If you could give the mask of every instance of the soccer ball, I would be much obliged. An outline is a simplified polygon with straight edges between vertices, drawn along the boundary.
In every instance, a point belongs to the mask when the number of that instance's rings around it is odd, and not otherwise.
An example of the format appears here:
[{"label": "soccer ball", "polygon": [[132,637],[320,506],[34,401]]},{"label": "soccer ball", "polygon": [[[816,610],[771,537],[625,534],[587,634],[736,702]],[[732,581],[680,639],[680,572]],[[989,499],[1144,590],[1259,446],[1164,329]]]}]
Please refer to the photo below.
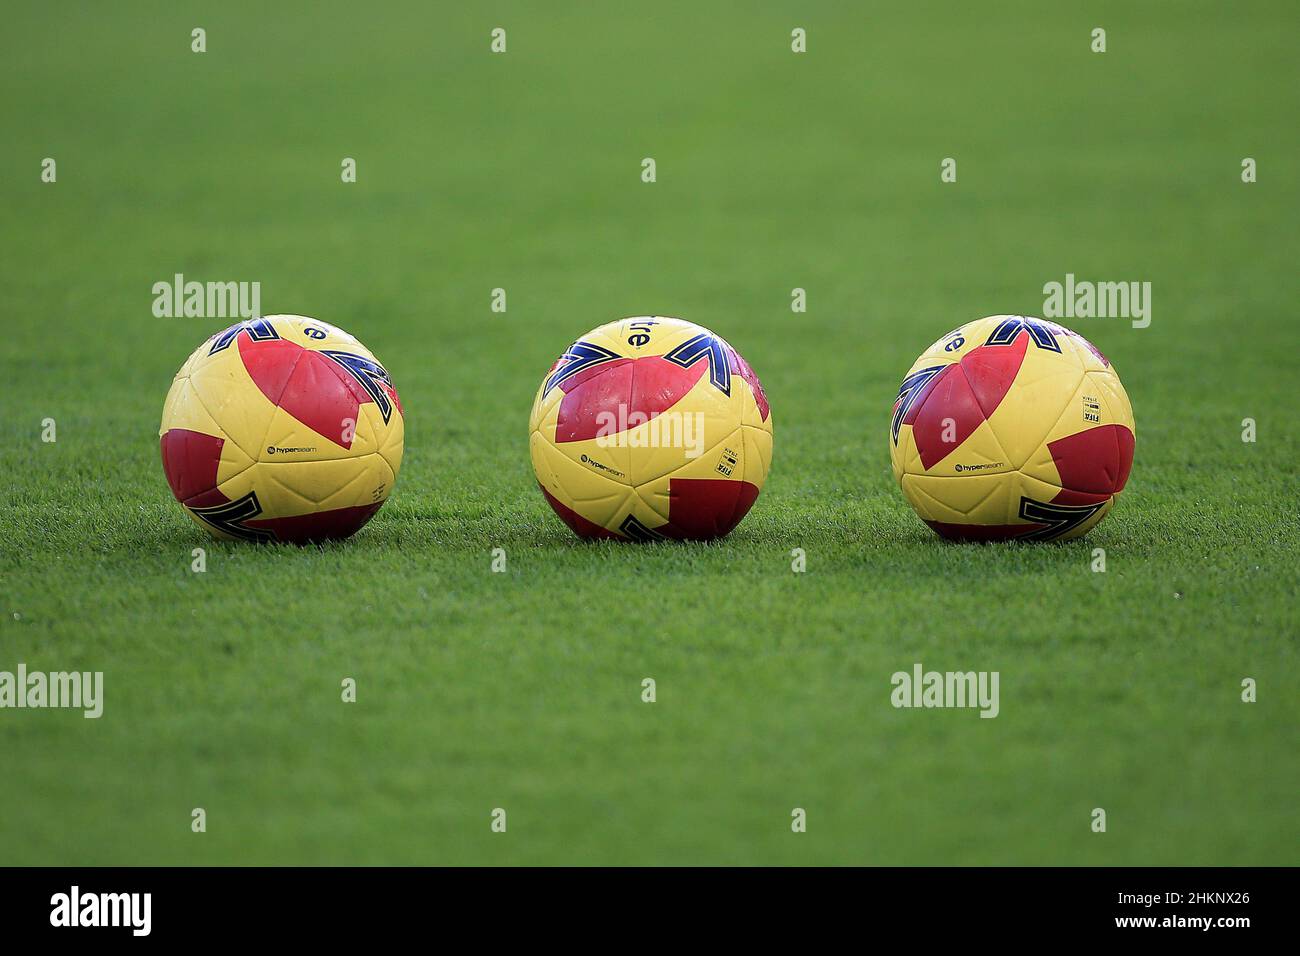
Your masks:
[{"label": "soccer ball", "polygon": [[1075,538],[1095,527],[1110,510],[1129,475],[1135,444],[1135,428],[1129,398],[1106,357],[1083,337],[1053,322],[1023,316],[999,315],[977,320],[944,335],[919,357],[903,381],[893,408],[890,442],[893,469],[904,495],[920,517],[942,537],[957,540],[1047,540]]},{"label": "soccer ball", "polygon": [[195,522],[219,538],[300,543],[346,537],[361,528],[379,509],[394,487],[403,452],[403,410],[386,369],[350,334],[318,320],[296,315],[274,315],[239,323],[207,339],[180,368],[165,401],[160,430],[161,461],[172,492]]},{"label": "soccer ball", "polygon": [[751,368],[729,344],[709,330],[674,317],[631,317],[599,327],[578,339],[550,368],[537,393],[530,419],[530,456],[543,494],[556,513],[579,537],[646,540],[715,538],[728,534],[749,511],[764,484],[772,454],[772,419],[765,392]]}]

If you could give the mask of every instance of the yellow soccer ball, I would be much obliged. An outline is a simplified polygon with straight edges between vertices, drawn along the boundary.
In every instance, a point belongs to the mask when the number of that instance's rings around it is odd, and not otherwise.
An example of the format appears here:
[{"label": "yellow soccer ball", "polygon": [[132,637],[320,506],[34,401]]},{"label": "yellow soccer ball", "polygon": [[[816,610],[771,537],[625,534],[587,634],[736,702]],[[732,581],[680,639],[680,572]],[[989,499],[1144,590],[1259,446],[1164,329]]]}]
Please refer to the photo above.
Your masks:
[{"label": "yellow soccer ball", "polygon": [[378,510],[394,488],[403,453],[403,410],[388,372],[362,344],[346,332],[318,320],[296,315],[274,315],[239,323],[207,339],[180,368],[165,401],[159,436],[164,470],[172,492],[195,522],[219,538],[300,543],[345,537],[360,529]]},{"label": "yellow soccer ball", "polygon": [[954,540],[1065,539],[1081,536],[1102,521],[1128,480],[1135,447],[1135,426],[1129,399],[1110,361],[1087,340],[1054,322],[1023,316],[1001,315],[976,320],[943,336],[920,356],[904,378],[894,405],[889,439],[893,471],[906,498],[920,517],[941,536]]},{"label": "yellow soccer ball", "polygon": [[576,341],[550,368],[537,393],[530,419],[530,449],[534,470],[545,499],[579,537],[646,540],[715,538],[728,534],[749,511],[764,484],[772,458],[772,418],[765,393],[753,370],[725,340],[704,328],[674,317],[648,316],[623,319],[594,329]]}]

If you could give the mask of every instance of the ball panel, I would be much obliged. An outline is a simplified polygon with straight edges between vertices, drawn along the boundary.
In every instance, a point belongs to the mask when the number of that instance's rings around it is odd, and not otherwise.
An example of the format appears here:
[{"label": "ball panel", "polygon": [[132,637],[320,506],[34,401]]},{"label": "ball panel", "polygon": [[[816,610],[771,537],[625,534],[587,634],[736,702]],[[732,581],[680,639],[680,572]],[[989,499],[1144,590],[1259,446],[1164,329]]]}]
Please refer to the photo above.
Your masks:
[{"label": "ball panel", "polygon": [[[214,489],[218,483],[246,469],[255,461],[237,444],[230,440],[199,398],[190,378],[177,378],[169,391],[160,428],[160,446],[165,474],[174,493],[180,484],[188,490],[178,500],[185,501],[197,494]],[[200,468],[190,446],[195,443],[208,443],[215,451],[216,469]]]},{"label": "ball panel", "polygon": [[[956,426],[942,424],[949,416],[936,417],[933,429],[922,435],[933,455],[944,455],[928,465],[917,446],[917,433],[913,428],[908,431],[904,465],[905,473],[946,477],[970,474],[997,474],[1014,470],[989,423],[981,422],[973,433],[963,436],[955,431]],[[946,435],[955,435],[956,441],[944,441]]]},{"label": "ball panel", "polygon": [[944,523],[1001,526],[1012,523],[1012,497],[1017,484],[1015,473],[988,475],[964,475],[948,477],[904,474],[901,484],[903,492],[916,511],[924,520]]},{"label": "ball panel", "polygon": [[190,510],[190,517],[200,526],[220,539],[307,544],[349,537],[365,525],[379,509],[382,503],[364,506],[275,518],[255,517],[259,513],[255,494],[225,506]]},{"label": "ball panel", "polygon": [[[223,483],[213,492],[185,502],[191,517],[218,537],[256,541],[300,543],[346,537],[367,523],[385,500],[395,478],[382,456],[372,455],[364,459],[351,459],[329,462],[256,463],[246,471]],[[358,472],[356,465],[366,466]]]},{"label": "ball panel", "polygon": [[742,426],[742,434],[744,457],[743,479],[761,490],[765,483],[772,457],[773,437],[770,427],[759,427],[748,425]]},{"label": "ball panel", "polygon": [[529,429],[530,434],[541,433],[546,436],[548,441],[554,441],[560,402],[564,395],[558,388],[544,394],[540,388],[530,414]]},{"label": "ball panel", "polygon": [[993,525],[955,524],[923,519],[928,526],[942,537],[950,541],[983,543],[1013,540],[1020,538],[1026,533],[1026,525],[1020,524]]},{"label": "ball panel", "polygon": [[607,362],[579,373],[556,387],[562,393],[557,407],[553,440],[558,443],[585,442],[595,438],[610,426],[607,416],[615,416],[616,421],[632,420],[632,385],[636,363],[630,359],[620,359]]},{"label": "ball panel", "polygon": [[311,350],[329,350],[342,349],[360,354],[374,361],[376,357],[356,337],[332,324],[311,317],[289,314],[277,314],[263,317],[265,321],[269,321],[281,339]]},{"label": "ball panel", "polygon": [[[341,420],[332,439],[321,434],[319,421],[315,427],[305,424],[284,408],[276,408],[272,413],[261,444],[257,450],[259,460],[272,463],[324,461],[362,457],[338,443],[342,440],[342,431],[346,427]],[[366,453],[374,452],[373,446]]]},{"label": "ball panel", "polygon": [[1068,490],[1026,475],[1021,475],[1018,489],[1019,499],[1018,509],[1024,521],[1028,522],[1026,536],[1038,540],[1068,540],[1084,534],[1102,520],[1112,507],[1114,496],[1110,494],[1094,494]]},{"label": "ball panel", "polygon": [[225,440],[217,436],[180,428],[171,428],[160,437],[160,449],[165,474],[176,501],[184,502],[216,488]]},{"label": "ball panel", "polygon": [[530,441],[530,450],[536,476],[544,489],[566,506],[582,514],[596,525],[607,526],[632,493],[631,488],[616,477],[608,477],[592,467],[593,462],[583,463],[572,459],[568,454],[549,442],[538,432],[534,432]]},{"label": "ball panel", "polygon": [[951,331],[934,342],[918,357],[911,371],[937,364],[944,365],[961,360],[972,353],[983,348],[1014,345],[1023,334],[1031,339],[1029,354],[1038,344],[1045,358],[1063,367],[1075,370],[1083,370],[1073,347],[1062,344],[1062,336],[1073,334],[1052,322],[1028,316],[1012,315],[995,315],[972,321]]},{"label": "ball panel", "polygon": [[1034,355],[1026,361],[1016,382],[1014,397],[1005,403],[989,421],[1012,468],[1021,468],[1035,456],[1062,417],[1062,408],[1069,406],[1070,399],[1079,389],[1084,375],[1080,370],[1063,366],[1055,360],[1043,360]]},{"label": "ball panel", "polygon": [[[632,464],[633,448],[615,443],[603,444],[594,440],[559,444],[547,443],[555,454],[572,463],[578,471],[587,473],[596,478],[630,488],[630,475]],[[583,500],[579,494],[574,500]]]},{"label": "ball panel", "polygon": [[988,333],[980,334],[988,320],[975,320],[954,329],[937,339],[920,354],[912,368],[912,373],[922,367],[938,364],[946,365],[957,361],[968,352],[982,345]]},{"label": "ball panel", "polygon": [[711,384],[707,376],[701,376],[679,402],[655,419],[645,422],[626,434],[630,449],[629,462],[630,480],[636,487],[686,469],[697,474],[702,468],[711,473],[718,467],[724,443],[734,440],[741,426],[743,392],[749,387],[737,380],[728,397]]},{"label": "ball panel", "polygon": [[746,383],[749,387],[741,390],[741,423],[747,427],[752,427],[766,432],[771,436],[775,430],[770,405],[761,384]]},{"label": "ball panel", "polygon": [[[373,453],[380,453],[394,443],[401,446],[403,425],[402,415],[394,411],[390,412],[389,421],[385,422],[381,411],[374,402],[368,402],[361,405],[358,410],[358,417],[351,426],[352,436],[348,451],[357,456]],[[346,432],[348,425],[344,423]]]},{"label": "ball panel", "polygon": [[948,540],[982,542],[1016,540],[1046,541],[1071,539],[1085,534],[1109,512],[1114,497],[1109,495],[1083,496],[1016,473],[1002,477],[1006,484],[1008,510],[1004,520],[997,521],[997,509],[983,504],[959,520],[929,518],[921,508],[916,508],[925,523]]},{"label": "ball panel", "polygon": [[539,485],[545,499],[555,512],[579,537],[588,539],[617,538],[622,536],[588,520],[551,494],[544,485]]},{"label": "ball panel", "polygon": [[389,428],[382,432],[377,452],[384,458],[392,473],[394,484],[403,459],[404,451],[404,418],[401,414],[390,418]]},{"label": "ball panel", "polygon": [[223,437],[237,446],[251,459],[257,459],[276,407],[250,380],[236,351],[228,348],[199,361],[192,370],[188,378],[195,399],[207,412]]},{"label": "ball panel", "polygon": [[[677,467],[670,472],[641,483],[636,487],[639,497],[653,513],[653,519],[659,523],[672,522],[673,482],[710,480],[741,481],[745,473],[746,465],[743,436],[745,429],[737,426],[721,440],[696,458],[681,460],[680,455]],[[643,521],[652,516],[638,515]]]},{"label": "ball panel", "polygon": [[1088,519],[1049,539],[1057,541],[1068,541],[1084,536],[1099,524],[1114,507],[1115,497],[1112,496],[1106,500],[1096,512]]},{"label": "ball panel", "polygon": [[1048,447],[1058,474],[1061,487],[1072,491],[1093,494],[1113,494],[1122,490],[1127,479],[1133,456],[1132,433],[1122,425],[1101,425],[1049,443]]},{"label": "ball panel", "polygon": [[984,421],[984,416],[960,364],[956,363],[946,367],[938,373],[928,387],[925,395],[904,418],[904,423],[910,425],[913,443],[920,461],[920,473],[925,473],[959,448]]},{"label": "ball panel", "polygon": [[172,428],[181,428],[213,434],[217,434],[217,425],[193,393],[193,389],[188,377],[178,375],[171,384],[164,402],[159,431],[160,437]]},{"label": "ball panel", "polygon": [[970,351],[959,360],[957,366],[962,372],[982,417],[986,420],[997,411],[1025,363],[1029,337],[1023,332],[1007,345],[982,345]]},{"label": "ball panel", "polygon": [[903,412],[896,441],[890,441],[891,462],[896,478],[903,474],[949,476],[968,474],[995,474],[1014,470],[997,434],[986,420],[973,391],[968,387],[962,367],[957,363],[942,368],[919,390],[919,397],[902,396]]},{"label": "ball panel", "polygon": [[618,532],[621,537],[636,540],[654,540],[662,537],[659,531],[665,524],[663,517],[639,489],[628,488],[629,492],[621,506],[605,524],[606,529]]},{"label": "ball panel", "polygon": [[265,517],[279,517],[372,504],[385,500],[391,488],[391,471],[382,457],[374,454],[362,458],[309,462],[260,462],[217,486],[227,499],[236,500],[251,491],[256,491]]},{"label": "ball panel", "polygon": [[[901,482],[902,476],[908,472],[908,462],[916,458],[915,448],[912,439],[910,426],[903,426],[899,424],[896,431],[892,426],[886,439],[890,455],[891,469],[896,481]],[[899,421],[901,405],[906,399],[901,395],[895,401],[893,416],[895,421]]]},{"label": "ball panel", "polygon": [[320,353],[283,340],[252,343],[242,337],[239,341],[240,354],[250,378],[268,400],[277,405],[280,411],[341,449],[348,449],[351,444],[348,422],[357,422],[360,405],[373,401],[356,377],[348,373],[342,365]]},{"label": "ball panel", "polygon": [[179,379],[173,385],[164,414],[159,441],[164,473],[175,497],[184,504],[206,504],[222,500],[217,488],[220,483],[245,471],[256,462],[238,445],[228,439],[195,394],[189,379]]},{"label": "ball panel", "polygon": [[614,348],[621,354],[632,356],[664,355],[681,346],[700,333],[714,334],[703,327],[680,319],[664,316],[637,316],[627,318],[602,326],[596,331],[604,334],[615,344]]},{"label": "ball panel", "polygon": [[1136,430],[1130,401],[1124,388],[1117,375],[1111,371],[1090,371],[1086,377],[1086,383],[1100,400],[1104,414],[1102,423],[1112,423],[1124,426],[1135,435]]},{"label": "ball panel", "polygon": [[[1059,397],[1053,406],[1061,409],[1058,417],[1019,469],[1028,476],[1067,489],[1084,492],[1113,492],[1121,489],[1131,466],[1133,451],[1131,420],[1126,398],[1116,398],[1109,383],[1122,390],[1112,373],[1089,372],[1082,375],[1074,391],[1064,398]],[[1117,421],[1111,404],[1122,404],[1119,417],[1127,419],[1128,424]]]},{"label": "ball panel", "polygon": [[1073,331],[1057,325],[1063,336],[1063,342],[1071,348],[1082,369],[1086,371],[1112,371],[1109,361],[1099,349],[1084,337]]},{"label": "ball panel", "polygon": [[250,534],[237,534],[226,530],[225,526],[221,524],[219,519],[211,520],[202,517],[200,513],[188,506],[184,509],[186,514],[195,525],[217,539],[227,541],[249,540],[262,541],[270,541],[269,537]]},{"label": "ball panel", "polygon": [[630,336],[626,326],[633,319],[627,319],[617,322],[609,323],[592,330],[581,337],[578,341],[585,341],[601,347],[621,357],[630,358],[640,354],[658,354],[658,349],[646,351],[627,341]]},{"label": "ball panel", "polygon": [[278,541],[297,544],[310,543],[345,538],[353,534],[370,521],[383,502],[377,502],[372,504],[275,518],[254,519],[247,522],[248,527],[271,532]]},{"label": "ball panel", "polygon": [[357,407],[351,415],[340,420],[330,436],[321,433],[323,423],[319,421],[314,425],[305,424],[283,407],[273,410],[262,444],[258,449],[258,459],[265,461],[328,461],[361,458],[378,452],[392,433],[400,429],[400,416],[395,416],[386,424],[372,402]]},{"label": "ball panel", "polygon": [[685,478],[673,477],[669,482],[670,521],[656,530],[667,537],[684,540],[708,540],[729,534],[746,515],[758,497],[759,488],[749,482],[712,478]]},{"label": "ball panel", "polygon": [[772,431],[771,410],[766,393],[758,376],[739,353],[724,342],[731,361],[733,379],[737,376],[747,387],[738,387],[742,409],[742,424],[751,425]]}]

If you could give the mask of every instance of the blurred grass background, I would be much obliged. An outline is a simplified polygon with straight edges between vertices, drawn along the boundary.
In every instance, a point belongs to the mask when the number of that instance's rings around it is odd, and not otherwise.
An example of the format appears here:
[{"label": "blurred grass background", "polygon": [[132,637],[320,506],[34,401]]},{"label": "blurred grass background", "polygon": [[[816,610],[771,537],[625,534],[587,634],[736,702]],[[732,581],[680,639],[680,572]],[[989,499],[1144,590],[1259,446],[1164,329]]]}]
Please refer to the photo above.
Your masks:
[{"label": "blurred grass background", "polygon": [[[861,863],[1296,864],[1297,858],[1296,500],[1297,10],[1288,2],[1103,4],[525,4],[120,4],[84,7],[8,2],[0,35],[0,162],[3,413],[0,423],[0,668],[104,670],[106,715],[0,710],[0,863]],[[1078,278],[1153,282],[1152,326],[1105,318],[1072,323],[1114,361],[1132,398],[1139,430],[1134,475],[1114,514],[1085,541],[1041,548],[943,546],[911,513],[890,478],[885,429],[898,381],[916,354],[943,332],[985,313],[1041,311],[1044,282]],[[355,540],[323,549],[249,548],[207,541],[170,498],[157,460],[157,418],[174,369],[223,320],[154,319],[151,285],[181,271],[188,279],[261,281],[263,311],[312,314],[356,333],[391,369],[407,410],[407,454],[394,498]],[[630,548],[578,543],[537,494],[526,454],[526,413],[540,377],[574,336],[615,317],[678,314],[722,333],[757,369],[774,404],[774,471],[754,511],[729,539],[712,545]],[[1001,671],[1002,715],[891,709],[889,675],[918,661],[933,669]],[[507,549],[509,573],[489,574],[491,548]],[[1259,680],[1259,703],[1239,702],[1242,677]],[[357,678],[358,703],[338,702],[342,677]],[[507,808],[509,833],[490,834],[489,812]],[[1089,832],[1089,811],[1107,808],[1109,833]],[[208,833],[190,833],[190,808],[208,810]],[[508,53],[491,55],[489,31],[507,29]],[[808,54],[789,52],[793,27],[808,30]],[[1240,182],[1244,156],[1259,160],[1259,183]],[[958,183],[939,183],[942,158],[958,160]],[[641,678],[658,680],[658,703],[640,703]],[[789,832],[794,806],[808,809],[808,833]],[[793,547],[808,551],[808,574],[789,572]],[[1107,549],[1108,573],[1090,573],[1092,547]],[[507,289],[508,313],[489,312],[492,288]],[[42,158],[57,159],[58,183],[40,183]],[[792,288],[807,289],[808,313],[790,313]],[[1108,52],[1089,52],[1093,27],[1107,29]],[[358,182],[340,183],[342,158],[357,159]],[[209,550],[205,575],[188,570],[196,546]],[[57,420],[58,443],[40,442],[42,418]],[[1242,418],[1257,419],[1258,443],[1240,441]],[[207,53],[190,52],[192,28],[207,30]],[[658,182],[639,181],[645,156],[656,158]]]}]

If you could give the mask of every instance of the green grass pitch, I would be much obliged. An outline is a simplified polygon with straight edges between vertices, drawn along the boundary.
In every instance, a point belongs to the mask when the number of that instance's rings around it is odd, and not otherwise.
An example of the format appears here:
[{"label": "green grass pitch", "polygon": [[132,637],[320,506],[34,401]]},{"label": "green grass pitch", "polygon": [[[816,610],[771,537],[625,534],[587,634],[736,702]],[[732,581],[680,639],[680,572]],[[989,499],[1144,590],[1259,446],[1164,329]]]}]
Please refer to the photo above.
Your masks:
[{"label": "green grass pitch", "polygon": [[[93,5],[59,13],[44,3],[7,4],[0,34],[3,414],[0,418],[0,668],[104,671],[104,714],[0,709],[0,863],[19,864],[936,864],[1294,864],[1300,862],[1296,360],[1300,115],[1294,10],[1283,3],[540,4]],[[889,474],[886,423],[899,380],[921,348],[963,321],[998,312],[1042,313],[1043,285],[1066,275],[1152,282],[1152,324],[1093,318],[1070,323],[1110,356],[1131,395],[1139,434],[1132,478],[1114,513],[1083,542],[1038,546],[945,546],[912,514]],[[407,409],[407,451],[394,497],[354,540],[315,549],[217,544],[189,522],[166,489],[155,438],[162,402],[175,368],[223,320],[155,319],[150,286],[179,272],[198,280],[260,280],[263,311],[309,313],[355,333],[389,366]],[[738,347],[763,379],[775,412],[775,465],[756,507],[730,538],[704,546],[582,544],[548,510],[527,457],[526,416],[541,375],[573,337],[614,317],[675,314],[711,327]],[[890,674],[919,662],[936,670],[998,670],[1002,713],[891,708]],[[507,29],[507,53],[489,52],[492,28]],[[808,53],[790,51],[792,28],[807,29]],[[342,158],[357,159],[358,182],[340,182]],[[358,702],[340,702],[342,678],[357,680]],[[207,53],[190,52],[192,28],[207,30]],[[944,157],[957,159],[957,183],[939,181]],[[207,548],[207,572],[190,571],[192,548]],[[1107,29],[1107,52],[1090,51],[1093,27]],[[793,288],[807,289],[807,313],[791,312]],[[642,158],[656,159],[657,183],[641,182]],[[507,313],[488,309],[496,287],[507,289]],[[490,572],[492,548],[506,550],[507,572]],[[1257,160],[1258,182],[1242,183],[1243,158]],[[794,807],[807,810],[807,833],[791,832]],[[57,160],[57,183],[40,181],[45,157]],[[657,681],[657,702],[641,702],[643,678]]]}]

